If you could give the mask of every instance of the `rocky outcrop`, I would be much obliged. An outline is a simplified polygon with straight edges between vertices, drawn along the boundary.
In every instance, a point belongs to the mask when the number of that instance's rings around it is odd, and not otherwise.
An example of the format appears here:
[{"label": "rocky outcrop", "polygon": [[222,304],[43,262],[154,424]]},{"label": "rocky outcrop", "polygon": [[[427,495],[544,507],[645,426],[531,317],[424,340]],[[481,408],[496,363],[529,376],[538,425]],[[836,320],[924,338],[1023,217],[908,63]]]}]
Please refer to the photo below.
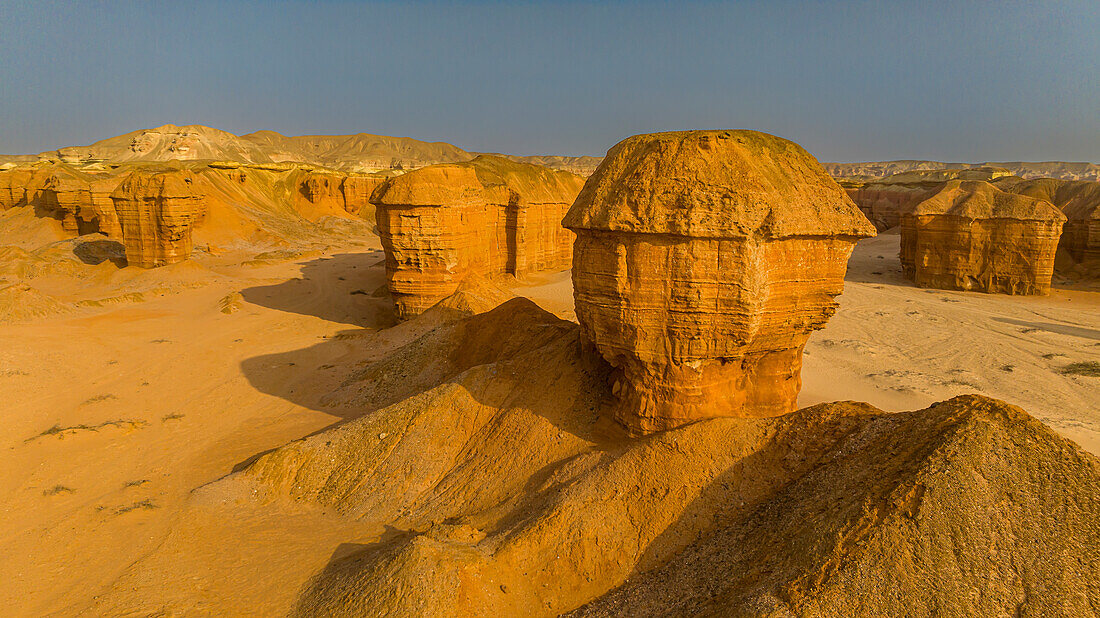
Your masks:
[{"label": "rocky outcrop", "polygon": [[[709,418],[637,441],[604,422],[607,368],[593,355],[579,353],[580,326],[551,316],[526,299],[515,299],[488,312],[441,325],[365,364],[332,393],[333,410],[349,410],[350,420],[257,456],[231,474],[194,492],[195,502],[227,517],[324,513],[327,523],[353,522],[389,532],[372,538],[357,527],[344,533],[349,545],[303,584],[292,616],[558,616],[573,610],[588,616],[889,616],[1094,615],[1100,607],[1100,562],[1093,556],[1100,539],[1100,463],[1015,406],[980,396],[963,396],[917,411],[890,413],[856,402],[822,403],[777,418]],[[178,547],[166,557],[178,562]]]},{"label": "rocky outcrop", "polygon": [[61,221],[62,227],[68,232],[79,235],[98,232],[113,238],[122,238],[121,229],[110,195],[120,182],[120,177],[109,175],[98,177],[80,173],[66,166],[59,166],[47,178],[36,195],[35,206]]},{"label": "rocky outcrop", "polygon": [[300,197],[314,207],[322,211],[341,211],[351,214],[359,214],[364,208],[368,208],[373,191],[387,179],[382,176],[360,175],[348,175],[340,173],[320,171],[309,171],[301,179],[298,189]]},{"label": "rocky outcrop", "polygon": [[204,196],[194,189],[194,176],[190,171],[182,170],[164,171],[135,171],[125,178],[111,195],[121,226],[128,265],[146,268],[161,266],[186,260],[192,252],[192,227],[205,216],[206,205]]},{"label": "rocky outcrop", "polygon": [[900,224],[901,213],[910,211],[917,204],[936,193],[949,180],[990,180],[1011,174],[1003,168],[981,167],[972,169],[950,169],[916,170],[896,173],[883,179],[868,182],[852,179],[839,179],[840,183],[865,215],[880,231],[892,228]]},{"label": "rocky outcrop", "polygon": [[1091,270],[1100,270],[1100,182],[1049,179],[1025,180],[1013,177],[999,180],[995,185],[1002,190],[1047,200],[1060,209],[1067,218],[1059,242],[1059,248],[1065,251],[1076,265],[1081,265]]},{"label": "rocky outcrop", "polygon": [[922,202],[902,218],[900,259],[906,276],[921,287],[1013,294],[1045,294],[1049,292],[1059,236],[1066,218],[1058,209],[1045,200],[1001,191],[989,183],[981,181],[951,181],[932,197]]},{"label": "rocky outcrop", "polygon": [[510,274],[520,278],[534,271],[569,268],[572,235],[558,223],[580,189],[583,181],[576,175],[485,155],[466,163],[431,166],[393,178],[376,190],[375,197],[377,227],[386,256],[389,287],[400,319],[414,317],[455,291],[468,273],[483,275]]},{"label": "rocky outcrop", "polygon": [[811,331],[822,327],[836,309],[835,297],[841,293],[847,261],[856,240],[874,235],[874,228],[810,154],[793,142],[754,131],[695,131],[634,136],[615,146],[587,182],[562,224],[577,233],[572,261],[576,312],[587,338],[618,371],[613,390],[620,400],[616,417],[635,432],[646,433],[713,416],[775,416],[794,410],[799,390],[802,350]]}]

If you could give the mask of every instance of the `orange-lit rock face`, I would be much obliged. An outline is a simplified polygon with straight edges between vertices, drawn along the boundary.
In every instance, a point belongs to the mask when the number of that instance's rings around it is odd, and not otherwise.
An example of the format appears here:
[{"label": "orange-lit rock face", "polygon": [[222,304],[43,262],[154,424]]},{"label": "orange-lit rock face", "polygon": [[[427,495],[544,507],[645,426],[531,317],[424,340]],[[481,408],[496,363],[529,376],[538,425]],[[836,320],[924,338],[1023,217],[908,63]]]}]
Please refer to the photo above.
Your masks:
[{"label": "orange-lit rock face", "polygon": [[521,277],[533,271],[569,268],[572,234],[560,226],[560,220],[581,187],[582,180],[576,175],[483,155],[472,162],[431,166],[391,179],[375,192],[376,220],[386,256],[389,287],[400,319],[414,317],[455,291],[467,273],[489,275],[506,273]]},{"label": "orange-lit rock face", "polygon": [[121,229],[110,195],[120,182],[118,177],[98,177],[82,174],[62,167],[50,174],[36,195],[35,205],[42,210],[50,213],[62,223],[62,227],[67,231],[79,234],[99,232],[113,238],[121,238]]},{"label": "orange-lit rock face", "polygon": [[1024,180],[1017,178],[1007,178],[995,184],[999,188],[1011,192],[1047,200],[1062,211],[1067,218],[1059,242],[1059,248],[1064,249],[1074,261],[1080,264],[1100,265],[1100,182],[1064,180],[1048,178],[1032,180]]},{"label": "orange-lit rock face", "polygon": [[576,313],[586,336],[617,371],[612,390],[619,399],[617,418],[635,433],[649,433],[711,416],[775,416],[797,408],[802,351],[811,330],[821,328],[836,309],[835,297],[841,293],[847,260],[857,238],[873,236],[875,230],[811,155],[792,142],[752,131],[699,131],[635,136],[614,147],[585,186],[563,223],[577,233],[572,262]]},{"label": "orange-lit rock face", "polygon": [[1046,200],[1003,192],[984,181],[954,181],[947,184],[936,194],[902,217],[900,259],[906,276],[919,286],[937,288],[1023,295],[1040,295],[1049,293],[1057,247],[1065,216]]},{"label": "orange-lit rock face", "polygon": [[900,225],[902,214],[910,211],[919,203],[935,194],[945,183],[954,180],[989,180],[1009,175],[1008,171],[1002,168],[982,167],[971,169],[953,169],[921,170],[896,173],[878,181],[864,183],[859,183],[855,186],[846,185],[846,191],[865,215],[880,231]]},{"label": "orange-lit rock face", "polygon": [[127,176],[111,196],[121,225],[128,265],[149,268],[179,262],[189,258],[192,248],[192,228],[205,215],[205,198],[193,189],[194,177],[189,171],[174,171],[154,172],[136,171]]}]

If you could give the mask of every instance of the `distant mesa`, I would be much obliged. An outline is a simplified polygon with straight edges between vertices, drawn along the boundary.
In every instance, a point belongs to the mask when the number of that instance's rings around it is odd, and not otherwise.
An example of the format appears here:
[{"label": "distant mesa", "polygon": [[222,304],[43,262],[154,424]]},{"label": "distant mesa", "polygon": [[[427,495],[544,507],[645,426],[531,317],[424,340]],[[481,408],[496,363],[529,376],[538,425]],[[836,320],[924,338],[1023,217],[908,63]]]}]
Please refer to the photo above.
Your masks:
[{"label": "distant mesa", "polygon": [[799,390],[802,350],[811,331],[822,327],[836,309],[849,256],[857,239],[873,236],[876,232],[845,193],[810,154],[793,142],[755,131],[691,131],[634,136],[615,145],[586,184],[562,224],[577,233],[572,265],[576,313],[586,337],[617,370],[613,390],[619,401],[617,419],[636,433],[650,433],[712,416],[766,417],[782,415],[795,409]]},{"label": "distant mesa", "polygon": [[578,175],[483,154],[470,162],[429,166],[390,179],[374,192],[377,226],[386,257],[388,284],[400,319],[409,319],[454,293],[465,277],[471,274],[486,276],[506,274],[521,278],[535,271],[568,269],[572,252],[572,234],[559,224],[584,182]]},{"label": "distant mesa", "polygon": [[1059,236],[1066,218],[1059,210],[1046,200],[1001,191],[988,182],[954,180],[902,217],[900,258],[905,275],[921,287],[1013,294],[1048,294],[1050,288]]}]

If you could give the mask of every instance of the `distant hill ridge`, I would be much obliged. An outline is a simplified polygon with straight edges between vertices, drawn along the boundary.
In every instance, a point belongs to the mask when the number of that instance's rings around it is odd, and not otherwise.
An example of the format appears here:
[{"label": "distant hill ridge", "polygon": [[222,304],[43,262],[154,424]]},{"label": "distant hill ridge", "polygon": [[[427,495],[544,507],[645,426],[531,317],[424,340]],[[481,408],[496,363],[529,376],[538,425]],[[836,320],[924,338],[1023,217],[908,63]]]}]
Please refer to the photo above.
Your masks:
[{"label": "distant hill ridge", "polygon": [[[285,136],[275,131],[263,130],[239,136],[229,132],[200,125],[169,125],[139,130],[98,141],[88,146],[73,146],[43,152],[37,155],[0,155],[0,164],[42,161],[58,161],[72,164],[105,163],[159,162],[174,160],[214,160],[256,164],[297,162],[349,172],[374,172],[388,170],[408,170],[435,164],[467,161],[482,153],[473,153],[446,142],[428,142],[411,138],[369,134]],[[601,161],[601,157],[544,155],[532,156],[501,155],[513,160],[586,175],[591,174]]]},{"label": "distant hill ridge", "polygon": [[274,131],[262,131],[240,136],[214,128],[198,125],[177,126],[170,124],[155,128],[139,130],[98,141],[88,146],[67,147],[30,156],[2,157],[6,161],[53,160],[77,164],[96,162],[119,163],[179,160],[216,160],[246,163],[267,163],[298,162],[350,172],[370,172],[395,169],[409,169],[439,163],[471,160],[475,155],[451,144],[440,142],[427,142],[411,138],[383,136],[363,133],[337,136],[285,136]]},{"label": "distant hill ridge", "polygon": [[1027,179],[1040,178],[1054,178],[1066,180],[1083,180],[1100,181],[1100,164],[1085,162],[1066,162],[1058,161],[1036,162],[995,162],[973,163],[944,162],[924,160],[895,160],[891,161],[848,163],[823,163],[826,169],[833,177],[867,181],[881,179],[894,174],[930,170],[959,169],[973,169],[987,167],[1007,169],[1012,175]]},{"label": "distant hill ridge", "polygon": [[[98,141],[88,146],[66,147],[33,155],[0,155],[0,164],[40,161],[59,161],[76,164],[95,163],[156,162],[174,160],[221,160],[245,163],[272,163],[297,162],[349,172],[374,172],[386,170],[408,170],[435,164],[467,161],[482,153],[467,151],[453,144],[371,134],[286,136],[274,131],[264,130],[239,136],[226,131],[200,125],[169,125],[139,130]],[[824,163],[826,170],[834,177],[867,182],[899,173],[930,170],[1000,167],[1024,179],[1043,178],[1100,181],[1100,164],[1084,162],[1002,162],[964,163],[923,160],[895,160],[890,161],[847,163]],[[603,157],[552,155],[523,156],[500,154],[510,159],[589,176],[598,166]]]}]

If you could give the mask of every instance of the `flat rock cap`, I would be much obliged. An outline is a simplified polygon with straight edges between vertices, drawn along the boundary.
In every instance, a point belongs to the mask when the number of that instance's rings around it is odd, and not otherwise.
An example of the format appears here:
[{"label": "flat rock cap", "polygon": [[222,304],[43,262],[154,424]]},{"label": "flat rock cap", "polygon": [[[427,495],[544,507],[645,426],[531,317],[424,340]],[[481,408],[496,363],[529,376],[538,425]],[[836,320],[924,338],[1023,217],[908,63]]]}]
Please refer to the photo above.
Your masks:
[{"label": "flat rock cap", "polygon": [[745,130],[701,130],[647,134],[630,137],[613,147],[587,182],[562,222],[565,227],[575,230],[597,230],[676,235],[703,238],[781,238],[803,236],[872,237],[876,230],[849,197],[813,156],[794,142],[760,132]]},{"label": "flat rock cap", "polygon": [[373,202],[383,206],[438,206],[480,203],[571,203],[584,180],[574,174],[489,155],[481,155],[470,161],[426,166],[386,181]]},{"label": "flat rock cap", "polygon": [[1062,212],[1047,200],[1014,193],[1007,193],[985,181],[962,181],[956,180],[947,183],[934,195],[916,206],[912,214],[917,215],[947,215],[969,219],[1009,219],[1043,221],[1065,221],[1066,217]]}]

